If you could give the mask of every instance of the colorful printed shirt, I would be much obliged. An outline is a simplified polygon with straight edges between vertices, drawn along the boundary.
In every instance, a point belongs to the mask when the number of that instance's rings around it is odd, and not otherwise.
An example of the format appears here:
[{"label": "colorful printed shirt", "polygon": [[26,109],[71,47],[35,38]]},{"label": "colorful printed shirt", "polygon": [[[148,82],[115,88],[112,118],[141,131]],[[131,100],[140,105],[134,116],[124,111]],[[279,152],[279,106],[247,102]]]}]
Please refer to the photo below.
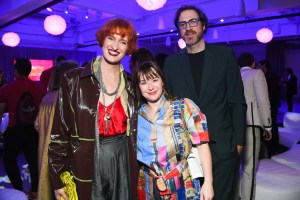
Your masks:
[{"label": "colorful printed shirt", "polygon": [[142,164],[139,177],[138,190],[139,199],[155,199],[154,189],[155,179],[154,173],[158,176],[166,176],[172,169],[177,168],[180,172],[179,176],[176,176],[166,181],[167,188],[173,199],[200,199],[200,185],[198,180],[192,180],[186,160],[190,150],[190,144],[200,144],[209,142],[209,137],[205,115],[200,110],[195,103],[188,99],[169,101],[162,95],[161,104],[152,122],[147,116],[147,111],[144,104],[139,110],[137,142],[138,150],[138,159]]}]

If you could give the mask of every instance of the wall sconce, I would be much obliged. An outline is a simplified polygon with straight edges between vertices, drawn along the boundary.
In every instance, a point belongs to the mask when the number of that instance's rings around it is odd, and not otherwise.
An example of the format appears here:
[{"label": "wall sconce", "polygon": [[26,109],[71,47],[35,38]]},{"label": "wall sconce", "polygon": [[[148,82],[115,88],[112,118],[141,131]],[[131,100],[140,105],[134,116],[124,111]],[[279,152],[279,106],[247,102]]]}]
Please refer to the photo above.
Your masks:
[{"label": "wall sconce", "polygon": [[216,29],[214,29],[212,34],[212,38],[215,40],[219,39],[218,38],[218,30]]},{"label": "wall sconce", "polygon": [[66,29],[66,22],[64,18],[58,15],[50,15],[45,18],[44,25],[45,30],[50,34],[55,35],[59,35],[63,33]]},{"label": "wall sconce", "polygon": [[14,47],[18,45],[20,41],[20,38],[18,34],[13,32],[9,32],[5,33],[2,37],[2,41],[4,44],[4,45],[12,47]]},{"label": "wall sconce", "polygon": [[166,39],[166,46],[171,46],[171,40],[170,36],[167,36]]},{"label": "wall sconce", "polygon": [[263,28],[259,30],[256,33],[256,37],[259,42],[263,43],[267,43],[271,41],[273,37],[273,33],[270,29],[266,28]]},{"label": "wall sconce", "polygon": [[138,4],[139,5],[146,10],[156,10],[162,7],[163,7],[167,0],[136,0],[136,1]]}]

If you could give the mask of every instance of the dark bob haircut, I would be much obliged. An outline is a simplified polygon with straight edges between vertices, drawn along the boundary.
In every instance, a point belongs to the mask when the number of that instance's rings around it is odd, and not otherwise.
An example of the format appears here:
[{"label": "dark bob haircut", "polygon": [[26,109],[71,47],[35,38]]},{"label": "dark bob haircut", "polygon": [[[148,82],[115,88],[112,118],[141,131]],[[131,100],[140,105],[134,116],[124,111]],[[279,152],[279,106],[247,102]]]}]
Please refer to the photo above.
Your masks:
[{"label": "dark bob haircut", "polygon": [[166,99],[168,100],[173,99],[168,89],[165,78],[160,68],[155,62],[151,61],[148,61],[144,62],[138,66],[132,78],[132,82],[133,88],[135,94],[136,106],[139,108],[143,103],[147,103],[147,101],[142,95],[140,91],[139,85],[140,83],[140,77],[142,76],[146,78],[147,80],[159,77],[162,79],[163,87],[163,93]]}]

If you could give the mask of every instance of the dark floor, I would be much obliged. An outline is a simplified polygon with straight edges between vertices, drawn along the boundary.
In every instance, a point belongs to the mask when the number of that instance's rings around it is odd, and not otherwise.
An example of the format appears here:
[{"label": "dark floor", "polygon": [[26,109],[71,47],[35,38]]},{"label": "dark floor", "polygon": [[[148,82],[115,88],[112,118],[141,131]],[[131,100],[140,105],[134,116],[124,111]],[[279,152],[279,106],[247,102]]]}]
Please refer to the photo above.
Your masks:
[{"label": "dark floor", "polygon": [[[24,190],[25,191],[29,191],[30,189],[30,178],[26,162],[23,155],[21,153],[18,158],[18,161],[21,173],[23,180],[24,186],[23,184]],[[3,188],[12,188],[12,186],[5,172],[2,161],[2,151],[0,148],[0,189]],[[287,112],[287,106],[285,102],[283,101],[280,108],[279,107],[278,118],[277,123],[282,124],[283,120],[283,115],[284,117],[285,112]],[[300,113],[300,102],[294,101],[294,112]]]}]

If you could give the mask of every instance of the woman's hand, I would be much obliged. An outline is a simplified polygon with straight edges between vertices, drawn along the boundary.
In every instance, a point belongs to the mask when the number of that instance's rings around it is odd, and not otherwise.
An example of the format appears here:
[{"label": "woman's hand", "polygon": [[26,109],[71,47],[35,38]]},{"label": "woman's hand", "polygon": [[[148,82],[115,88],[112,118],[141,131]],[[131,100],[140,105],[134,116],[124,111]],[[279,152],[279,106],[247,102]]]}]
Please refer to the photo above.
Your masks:
[{"label": "woman's hand", "polygon": [[203,200],[212,200],[214,196],[214,192],[212,183],[207,182],[209,181],[204,181],[204,183],[201,188],[200,193],[200,199]]},{"label": "woman's hand", "polygon": [[60,188],[62,189],[54,190],[56,200],[68,200],[68,196],[66,194],[64,190],[64,188]]},{"label": "woman's hand", "polygon": [[208,145],[208,143],[203,144],[197,145],[198,152],[200,157],[199,157],[202,164],[202,166],[204,174],[204,183],[200,191],[200,199],[203,200],[212,200],[214,196],[213,184],[212,167],[212,161],[210,149]]}]

